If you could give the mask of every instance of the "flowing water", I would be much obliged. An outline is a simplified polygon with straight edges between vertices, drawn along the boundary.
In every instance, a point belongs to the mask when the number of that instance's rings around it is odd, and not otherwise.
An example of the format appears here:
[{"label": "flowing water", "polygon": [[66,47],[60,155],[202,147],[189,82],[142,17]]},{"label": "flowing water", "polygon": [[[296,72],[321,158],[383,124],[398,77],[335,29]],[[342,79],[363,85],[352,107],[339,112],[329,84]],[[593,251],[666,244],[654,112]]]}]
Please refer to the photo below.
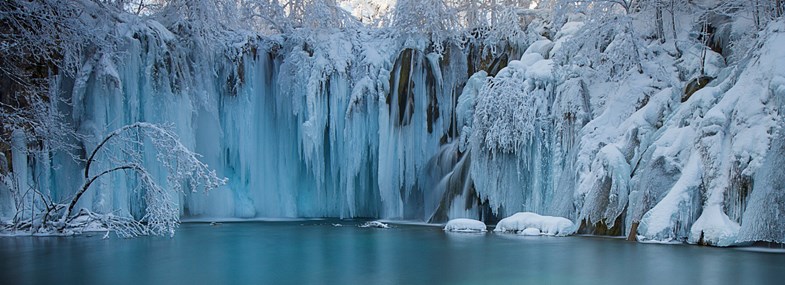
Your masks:
[{"label": "flowing water", "polygon": [[505,234],[462,234],[446,233],[438,227],[414,225],[391,225],[391,229],[359,228],[360,221],[317,220],[307,221],[223,223],[215,225],[204,223],[184,223],[174,238],[144,237],[135,239],[103,238],[101,232],[91,236],[63,237],[0,237],[0,283],[5,284],[778,284],[785,279],[785,254],[679,245],[640,244],[616,239],[592,237],[528,237]]}]

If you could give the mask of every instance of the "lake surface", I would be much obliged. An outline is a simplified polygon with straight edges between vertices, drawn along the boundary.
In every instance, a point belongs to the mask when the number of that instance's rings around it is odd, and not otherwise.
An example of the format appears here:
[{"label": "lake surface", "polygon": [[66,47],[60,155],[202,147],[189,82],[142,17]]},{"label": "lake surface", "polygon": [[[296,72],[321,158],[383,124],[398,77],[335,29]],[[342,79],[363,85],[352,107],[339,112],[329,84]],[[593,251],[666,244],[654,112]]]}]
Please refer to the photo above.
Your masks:
[{"label": "lake surface", "polygon": [[103,234],[75,237],[0,237],[0,283],[5,284],[785,284],[785,254],[679,245],[640,244],[616,239],[589,237],[526,237],[507,234],[447,234],[437,227],[393,224],[391,229],[358,228],[359,221],[325,221],[223,223],[218,225],[203,223],[184,223],[174,238],[145,237],[133,239],[102,238]]}]

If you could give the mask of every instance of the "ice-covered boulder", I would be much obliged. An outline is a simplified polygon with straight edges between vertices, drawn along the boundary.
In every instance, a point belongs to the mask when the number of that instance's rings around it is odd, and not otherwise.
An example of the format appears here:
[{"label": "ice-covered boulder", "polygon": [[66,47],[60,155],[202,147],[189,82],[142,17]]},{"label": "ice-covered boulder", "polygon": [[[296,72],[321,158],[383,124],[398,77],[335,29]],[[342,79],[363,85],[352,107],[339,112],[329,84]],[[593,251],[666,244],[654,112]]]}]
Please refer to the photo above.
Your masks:
[{"label": "ice-covered boulder", "polygon": [[359,227],[366,228],[379,228],[388,229],[389,227],[389,225],[379,221],[369,221],[359,226]]},{"label": "ice-covered boulder", "polygon": [[452,232],[468,232],[472,233],[477,232],[486,232],[488,227],[482,222],[477,220],[462,218],[452,219],[445,225],[444,230]]},{"label": "ice-covered boulder", "polygon": [[567,219],[562,217],[544,216],[529,212],[520,212],[503,219],[499,222],[494,230],[496,232],[505,232],[525,234],[532,234],[533,230],[528,229],[536,229],[543,235],[565,236],[573,234],[576,229],[574,223]]}]

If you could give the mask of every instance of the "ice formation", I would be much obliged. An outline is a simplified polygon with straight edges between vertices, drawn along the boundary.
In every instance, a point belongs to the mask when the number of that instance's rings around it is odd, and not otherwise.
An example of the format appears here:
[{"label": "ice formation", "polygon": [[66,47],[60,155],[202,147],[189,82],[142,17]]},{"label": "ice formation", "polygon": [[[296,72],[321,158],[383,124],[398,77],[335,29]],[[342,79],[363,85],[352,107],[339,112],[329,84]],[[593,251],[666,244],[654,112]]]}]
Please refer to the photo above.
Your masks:
[{"label": "ice formation", "polygon": [[[728,50],[715,52],[682,30],[677,43],[648,41],[646,27],[638,38],[623,29],[604,32],[607,37],[587,38],[593,22],[574,15],[553,28],[536,21],[519,41],[488,47],[478,42],[434,47],[426,36],[400,39],[376,30],[326,29],[309,35],[265,36],[238,33],[225,45],[209,46],[188,40],[153,20],[117,22],[120,53],[92,53],[74,78],[57,74],[57,87],[70,103],[60,107],[81,136],[72,141],[88,154],[108,131],[139,121],[170,125],[186,145],[230,183],[208,194],[188,193],[176,198],[182,216],[195,218],[356,217],[421,220],[439,223],[458,218],[473,218],[492,224],[501,217],[521,212],[499,222],[496,230],[559,235],[578,233],[637,236],[638,240],[687,242],[724,246],[758,241],[785,242],[783,223],[785,199],[781,181],[783,160],[782,110],[785,98],[785,25],[781,19],[770,23],[751,43],[752,55],[729,57]],[[14,148],[0,155],[0,169],[12,169],[14,180],[0,184],[0,216],[7,218],[17,211],[5,184],[35,185],[56,200],[66,199],[81,185],[83,162],[59,151],[36,156],[25,153],[24,133],[12,133]],[[97,212],[139,217],[144,206],[134,177],[117,173],[96,183],[78,205]],[[153,176],[166,177],[149,148],[139,147]],[[718,23],[733,36],[751,23]],[[113,149],[113,157],[122,156],[122,149]]]}]

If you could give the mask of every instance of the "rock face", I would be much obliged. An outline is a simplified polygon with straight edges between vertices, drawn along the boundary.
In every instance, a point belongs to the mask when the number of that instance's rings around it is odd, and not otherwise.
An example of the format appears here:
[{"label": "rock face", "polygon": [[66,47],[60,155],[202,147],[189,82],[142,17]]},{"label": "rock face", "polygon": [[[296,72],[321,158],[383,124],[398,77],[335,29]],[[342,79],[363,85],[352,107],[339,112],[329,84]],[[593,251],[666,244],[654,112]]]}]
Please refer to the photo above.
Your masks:
[{"label": "rock face", "polygon": [[696,92],[702,88],[706,87],[707,84],[711,82],[714,78],[707,76],[701,76],[689,82],[685,88],[681,101],[682,102],[686,101]]}]

